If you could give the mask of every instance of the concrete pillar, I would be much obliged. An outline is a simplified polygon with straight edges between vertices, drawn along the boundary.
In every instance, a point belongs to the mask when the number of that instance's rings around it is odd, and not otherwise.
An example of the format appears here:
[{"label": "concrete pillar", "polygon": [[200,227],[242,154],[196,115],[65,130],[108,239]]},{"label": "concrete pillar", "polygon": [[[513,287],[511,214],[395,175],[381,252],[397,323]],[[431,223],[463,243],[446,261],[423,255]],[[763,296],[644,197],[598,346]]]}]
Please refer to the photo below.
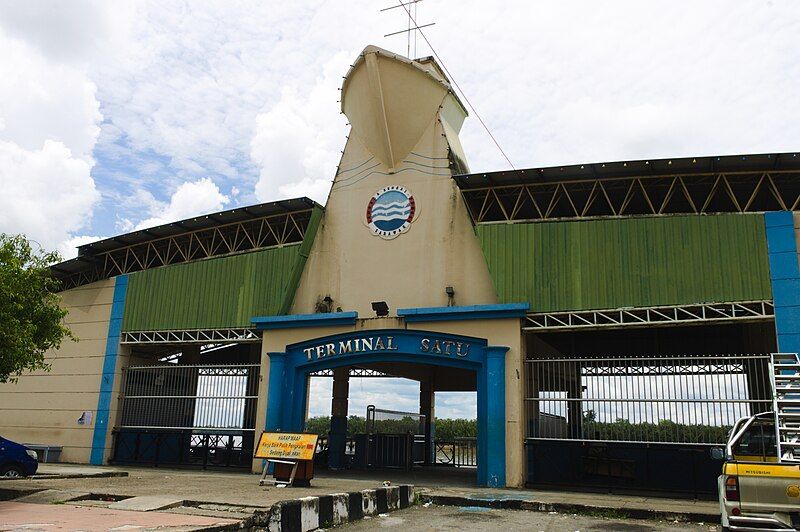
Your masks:
[{"label": "concrete pillar", "polygon": [[420,406],[419,413],[425,416],[424,428],[425,442],[425,464],[430,465],[435,464],[435,446],[434,442],[435,438],[435,393],[433,380],[430,376],[420,381]]},{"label": "concrete pillar", "polygon": [[328,461],[330,469],[344,469],[346,464],[345,452],[346,448],[349,387],[349,367],[334,368],[332,397],[331,422],[329,437],[329,457]]}]

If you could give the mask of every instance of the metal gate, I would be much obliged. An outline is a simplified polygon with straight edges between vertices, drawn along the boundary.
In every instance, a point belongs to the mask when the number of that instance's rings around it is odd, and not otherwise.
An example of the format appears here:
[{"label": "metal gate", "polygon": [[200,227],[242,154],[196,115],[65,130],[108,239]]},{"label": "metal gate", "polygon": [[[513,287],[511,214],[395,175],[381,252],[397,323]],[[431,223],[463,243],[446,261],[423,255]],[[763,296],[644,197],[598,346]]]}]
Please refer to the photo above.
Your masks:
[{"label": "metal gate", "polygon": [[114,449],[112,458],[115,463],[132,463],[156,465],[188,465],[202,467],[237,467],[250,468],[252,462],[259,379],[259,364],[231,365],[187,365],[169,364],[154,366],[130,366],[123,371],[123,377],[119,423],[114,430]]},{"label": "metal gate", "polygon": [[714,354],[694,356],[593,357],[529,357],[526,361],[527,481],[530,486],[561,486],[618,491],[657,492],[694,497],[708,497],[716,493],[716,479],[723,463],[710,450],[724,445],[730,428],[738,418],[771,409],[768,366],[770,356]]}]

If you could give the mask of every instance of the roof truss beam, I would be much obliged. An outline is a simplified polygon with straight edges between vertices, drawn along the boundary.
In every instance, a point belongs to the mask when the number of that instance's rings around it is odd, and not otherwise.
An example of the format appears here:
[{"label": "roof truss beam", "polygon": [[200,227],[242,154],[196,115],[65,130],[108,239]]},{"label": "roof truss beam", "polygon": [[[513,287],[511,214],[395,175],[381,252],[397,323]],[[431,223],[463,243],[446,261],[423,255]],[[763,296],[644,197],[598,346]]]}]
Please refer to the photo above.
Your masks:
[{"label": "roof truss beam", "polygon": [[534,182],[521,184],[490,186],[461,189],[474,223],[480,223],[594,218],[616,216],[733,213],[761,212],[776,210],[796,210],[800,204],[800,171],[768,171],[764,172],[733,172],[687,175],[665,175]]},{"label": "roof truss beam", "polygon": [[203,329],[181,330],[147,331],[130,331],[121,333],[121,344],[126,345],[186,344],[198,344],[202,345],[224,343],[253,343],[262,341],[258,331],[246,328],[232,328],[230,329]]},{"label": "roof truss beam", "polygon": [[281,246],[302,242],[312,211],[307,209],[201,229],[121,247],[110,251],[82,257],[94,264],[89,269],[69,275],[60,276],[64,290],[119,275],[167,265],[179,264],[229,254]]},{"label": "roof truss beam", "polygon": [[734,322],[754,322],[774,319],[774,307],[772,301],[751,301],[747,302],[735,302],[669,306],[625,308],[616,309],[539,313],[531,313],[527,315],[523,324],[523,332],[542,332],[597,329],[677,326],[707,323]]}]

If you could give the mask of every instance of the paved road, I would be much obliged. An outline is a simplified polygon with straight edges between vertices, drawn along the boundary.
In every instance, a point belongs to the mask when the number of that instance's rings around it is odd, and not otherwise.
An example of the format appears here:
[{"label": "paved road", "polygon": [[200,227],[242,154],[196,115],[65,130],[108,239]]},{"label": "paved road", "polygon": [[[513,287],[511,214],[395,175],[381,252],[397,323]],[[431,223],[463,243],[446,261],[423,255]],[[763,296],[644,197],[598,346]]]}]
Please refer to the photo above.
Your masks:
[{"label": "paved road", "polygon": [[344,532],[387,530],[394,530],[400,532],[457,531],[464,530],[477,531],[528,532],[532,531],[563,532],[679,532],[720,531],[719,525],[708,525],[622,519],[517,510],[499,510],[475,507],[460,508],[455,507],[430,505],[415,507],[378,517],[363,520],[335,529]]}]

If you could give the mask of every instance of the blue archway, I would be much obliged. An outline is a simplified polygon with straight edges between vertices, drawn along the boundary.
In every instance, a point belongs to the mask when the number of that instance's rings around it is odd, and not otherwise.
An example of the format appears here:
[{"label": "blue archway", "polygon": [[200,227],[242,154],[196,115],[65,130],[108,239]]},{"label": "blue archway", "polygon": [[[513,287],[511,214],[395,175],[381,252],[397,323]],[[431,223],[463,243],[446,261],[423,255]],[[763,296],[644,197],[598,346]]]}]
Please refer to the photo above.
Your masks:
[{"label": "blue archway", "polygon": [[323,337],[287,346],[286,351],[269,353],[270,362],[268,398],[266,414],[266,430],[294,432],[303,430],[306,408],[308,377],[311,372],[345,366],[378,362],[401,362],[459,368],[476,372],[477,387],[478,443],[478,485],[494,487],[505,487],[505,354],[509,347],[491,346],[484,339],[426,331],[398,329],[384,329],[363,331]]}]

